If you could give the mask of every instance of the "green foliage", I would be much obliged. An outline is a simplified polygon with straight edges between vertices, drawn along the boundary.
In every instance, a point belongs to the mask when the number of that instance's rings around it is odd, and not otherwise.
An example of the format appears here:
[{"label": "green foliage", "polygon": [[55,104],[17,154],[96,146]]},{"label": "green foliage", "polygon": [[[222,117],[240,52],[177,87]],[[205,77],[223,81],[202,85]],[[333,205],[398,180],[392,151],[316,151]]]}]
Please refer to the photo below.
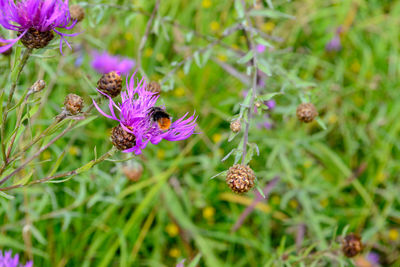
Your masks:
[{"label": "green foliage", "polygon": [[[356,261],[345,258],[340,252],[340,237],[347,232],[359,233],[365,243],[364,257],[372,250],[380,255],[382,266],[399,266],[400,238],[396,234],[400,229],[398,161],[400,124],[399,66],[399,29],[400,3],[396,1],[262,1],[263,7],[247,12],[242,1],[214,0],[162,0],[142,54],[142,68],[148,79],[163,82],[161,101],[175,118],[196,109],[199,133],[182,142],[162,142],[156,146],[150,144],[140,157],[113,151],[109,136],[113,123],[92,110],[92,116],[81,122],[68,119],[57,125],[52,124],[68,92],[83,96],[87,107],[96,96],[95,86],[99,76],[90,66],[90,49],[96,49],[135,58],[156,1],[92,0],[80,2],[86,11],[86,19],[74,29],[84,33],[70,39],[72,44],[82,46],[83,64],[79,68],[74,65],[81,52],[64,50],[66,56],[59,55],[55,44],[43,50],[35,50],[21,75],[14,97],[14,108],[10,111],[5,134],[9,139],[15,132],[19,150],[46,131],[46,137],[37,141],[35,149],[28,149],[0,177],[8,175],[53,138],[69,126],[73,129],[20,171],[7,185],[31,185],[0,193],[0,250],[12,249],[26,259],[33,258],[36,266],[172,266],[186,259],[185,266],[354,266]],[[276,175],[281,178],[268,197],[260,202],[236,232],[230,230],[247,206],[251,205],[257,190],[240,196],[231,193],[225,183],[225,170],[242,159],[244,132],[232,134],[229,128],[230,121],[239,118],[250,126],[245,159],[256,173],[259,193]],[[16,64],[25,49],[17,44],[11,57],[0,56],[0,116],[4,111],[9,88],[17,76]],[[262,107],[248,119],[252,105],[250,92],[244,99],[242,93],[251,88],[254,57],[260,71],[268,76],[263,87],[259,88],[254,100],[260,102],[274,99],[278,106],[272,110]],[[303,124],[296,120],[296,106],[302,102],[314,102],[320,115],[315,123]],[[20,106],[27,90],[38,79],[46,80],[47,87],[28,101],[23,111],[21,128],[15,130]],[[255,43],[267,46],[265,54],[258,54],[249,48],[242,30],[227,31],[246,20],[247,14],[255,29],[245,29]],[[140,162],[144,171],[139,181],[132,182],[122,173],[126,162]],[[328,53],[324,48],[340,25],[345,29],[341,34],[342,51]],[[36,180],[73,171],[72,176],[61,177],[34,186]],[[265,113],[274,126],[270,130],[258,126],[266,121]],[[245,1],[248,6],[258,1]],[[299,234],[304,227],[304,238]]]}]

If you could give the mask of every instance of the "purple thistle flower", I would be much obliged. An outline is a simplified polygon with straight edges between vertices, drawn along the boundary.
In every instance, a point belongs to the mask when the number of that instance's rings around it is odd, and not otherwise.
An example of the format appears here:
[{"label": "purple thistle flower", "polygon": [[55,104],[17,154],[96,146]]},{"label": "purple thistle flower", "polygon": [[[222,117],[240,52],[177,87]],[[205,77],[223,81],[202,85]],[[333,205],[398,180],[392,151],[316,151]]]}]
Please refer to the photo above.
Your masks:
[{"label": "purple thistle flower", "polygon": [[259,44],[256,46],[256,51],[259,53],[264,53],[266,49],[266,46]]},{"label": "purple thistle flower", "polygon": [[94,69],[98,72],[102,74],[104,74],[108,73],[112,71],[115,71],[120,73],[126,75],[131,71],[135,64],[136,63],[132,60],[128,58],[117,56],[110,55],[110,54],[104,51],[104,52],[93,51],[92,54],[92,59],[93,57],[91,64]]},{"label": "purple thistle flower", "polygon": [[331,52],[336,51],[336,52],[341,50],[341,40],[339,35],[338,34],[334,34],[336,35],[326,44],[325,49],[326,51]]},{"label": "purple thistle flower", "polygon": [[371,253],[368,253],[367,257],[366,257],[369,262],[375,265],[378,265],[379,263],[380,258],[378,253],[374,252],[369,252]]},{"label": "purple thistle flower", "polygon": [[275,108],[276,106],[276,101],[272,99],[271,100],[265,101],[264,104],[271,110]]},{"label": "purple thistle flower", "polygon": [[29,261],[24,265],[19,262],[19,255],[17,254],[16,253],[14,257],[12,257],[12,252],[11,250],[7,251],[4,252],[4,256],[3,253],[0,249],[0,267],[31,267],[33,266],[33,262],[31,261]]},{"label": "purple thistle flower", "polygon": [[79,33],[72,34],[62,33],[56,29],[65,29],[69,30],[73,28],[78,21],[71,21],[68,3],[68,0],[21,0],[14,4],[14,0],[0,0],[0,25],[9,30],[15,31],[21,34],[17,38],[8,40],[0,38],[0,42],[8,43],[7,45],[0,47],[0,53],[4,52],[14,45],[20,39],[27,34],[29,30],[36,30],[42,33],[53,31],[61,37],[60,42],[60,50],[62,54],[62,43],[63,41],[71,48],[65,37],[72,37],[78,35]]},{"label": "purple thistle flower", "polygon": [[[125,131],[134,135],[136,140],[136,145],[122,152],[126,153],[135,152],[136,155],[141,154],[142,150],[146,147],[148,143],[157,144],[163,139],[170,141],[179,141],[189,138],[195,131],[197,117],[191,116],[187,118],[188,113],[172,123],[168,130],[164,131],[160,128],[157,122],[152,119],[151,109],[154,107],[159,97],[156,93],[150,92],[146,90],[146,82],[142,79],[135,88],[134,78],[135,74],[133,74],[127,83],[127,87],[126,91],[121,92],[122,103],[116,104],[111,97],[98,90],[102,94],[106,96],[109,100],[109,108],[111,116],[102,111],[93,99],[93,102],[98,111],[105,117],[118,121]],[[119,116],[116,115],[114,109],[117,109]]]}]

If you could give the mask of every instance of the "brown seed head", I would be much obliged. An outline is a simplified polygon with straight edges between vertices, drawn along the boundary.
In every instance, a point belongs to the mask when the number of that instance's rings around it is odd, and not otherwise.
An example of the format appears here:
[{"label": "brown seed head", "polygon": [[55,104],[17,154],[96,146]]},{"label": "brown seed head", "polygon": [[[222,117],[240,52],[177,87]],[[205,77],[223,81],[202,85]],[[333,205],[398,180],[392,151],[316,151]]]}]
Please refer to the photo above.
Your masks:
[{"label": "brown seed head", "polygon": [[113,144],[117,149],[121,150],[125,150],[131,148],[136,145],[135,136],[132,134],[127,132],[119,125],[112,129],[111,140]]},{"label": "brown seed head", "polygon": [[146,90],[150,92],[157,93],[155,94],[160,94],[161,92],[161,86],[158,82],[152,81],[146,85]]},{"label": "brown seed head", "polygon": [[301,103],[297,108],[296,114],[299,120],[303,122],[308,123],[314,120],[315,117],[318,116],[318,113],[315,107],[312,103]]},{"label": "brown seed head", "polygon": [[31,92],[34,93],[35,93],[39,92],[45,88],[46,84],[47,83],[43,80],[37,80],[32,86],[30,89]]},{"label": "brown seed head", "polygon": [[[24,46],[31,49],[38,49],[46,47],[54,37],[54,35],[53,31],[51,31],[41,32],[33,28],[30,28],[24,36],[20,39]],[[19,35],[18,36],[22,34],[21,32],[17,34]]]},{"label": "brown seed head", "polygon": [[122,78],[117,72],[113,71],[106,74],[102,75],[97,84],[99,90],[113,98],[119,95],[122,89]]},{"label": "brown seed head", "polygon": [[241,129],[241,123],[239,119],[238,120],[232,121],[230,125],[230,128],[232,132],[236,133],[240,131]]},{"label": "brown seed head", "polygon": [[342,250],[346,257],[353,257],[360,253],[362,251],[363,247],[360,236],[352,233],[348,235],[342,240]]},{"label": "brown seed head", "polygon": [[70,9],[70,15],[72,20],[77,20],[77,22],[79,22],[83,20],[85,16],[85,12],[84,8],[83,8],[79,5],[71,5],[69,11]]},{"label": "brown seed head", "polygon": [[70,114],[75,115],[81,112],[84,105],[83,98],[75,94],[68,94],[65,99],[64,104],[65,108]]},{"label": "brown seed head", "polygon": [[250,167],[246,165],[236,164],[229,168],[228,173],[226,178],[226,182],[233,192],[238,193],[244,193],[249,191],[254,185],[255,176],[254,172]]},{"label": "brown seed head", "polygon": [[143,167],[140,165],[132,166],[126,165],[124,166],[123,166],[122,170],[125,176],[131,181],[136,182],[140,179],[143,172]]}]

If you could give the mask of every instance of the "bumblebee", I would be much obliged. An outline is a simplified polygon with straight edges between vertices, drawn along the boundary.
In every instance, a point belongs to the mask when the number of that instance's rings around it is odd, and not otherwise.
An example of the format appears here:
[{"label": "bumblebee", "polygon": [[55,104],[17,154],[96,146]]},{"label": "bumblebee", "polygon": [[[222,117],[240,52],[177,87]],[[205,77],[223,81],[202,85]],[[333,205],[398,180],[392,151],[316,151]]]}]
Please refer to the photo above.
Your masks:
[{"label": "bumblebee", "polygon": [[149,113],[152,120],[152,121],[157,122],[158,125],[161,130],[166,131],[170,128],[171,124],[171,116],[165,111],[162,108],[158,107],[152,107],[151,109],[150,107]]}]

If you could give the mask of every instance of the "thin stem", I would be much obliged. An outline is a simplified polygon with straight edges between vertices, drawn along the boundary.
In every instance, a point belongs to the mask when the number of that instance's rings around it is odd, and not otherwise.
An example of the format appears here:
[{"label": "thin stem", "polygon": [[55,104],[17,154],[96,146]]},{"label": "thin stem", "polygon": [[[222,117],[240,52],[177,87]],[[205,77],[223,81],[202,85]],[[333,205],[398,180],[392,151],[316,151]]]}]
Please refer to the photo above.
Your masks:
[{"label": "thin stem", "polygon": [[[257,59],[256,55],[257,55],[256,47],[254,43],[252,38],[253,36],[253,32],[250,32],[250,36],[248,36],[246,28],[244,26],[243,30],[244,30],[249,49],[253,51],[253,55],[252,62],[253,69],[252,84],[251,97],[248,110],[247,119],[245,123],[245,128],[243,140],[242,159],[242,164],[245,164],[245,160],[247,153],[247,148],[248,138],[250,126],[250,121],[252,116],[252,112],[254,108],[254,103],[255,97],[257,90],[257,80],[258,76],[257,65]],[[242,4],[245,10],[245,15],[247,23],[252,27],[252,23],[250,18],[245,7],[245,2],[246,1],[242,0]]]},{"label": "thin stem", "polygon": [[30,56],[32,51],[33,50],[29,48],[25,49],[25,50],[21,60],[20,59],[19,64],[17,67],[17,74],[15,80],[13,80],[8,98],[5,109],[3,114],[1,128],[0,133],[1,131],[1,148],[4,162],[7,162],[6,148],[5,141],[5,133],[6,123],[8,115],[9,109],[11,108],[13,96],[15,92],[16,88],[20,75]]},{"label": "thin stem", "polygon": [[53,144],[67,133],[75,124],[76,123],[73,123],[62,132],[54,138],[48,143],[40,149],[34,155],[29,158],[22,164],[10,174],[5,177],[1,180],[0,181],[0,185],[4,183],[13,176],[19,172],[29,163],[36,158],[45,150]]},{"label": "thin stem", "polygon": [[142,56],[143,50],[147,41],[148,37],[150,33],[151,27],[153,23],[155,16],[159,8],[160,4],[160,0],[157,0],[155,4],[155,6],[150,17],[150,18],[147,23],[145,32],[142,38],[139,46],[137,60],[137,64],[138,68],[142,75],[142,76],[147,77],[142,67]]},{"label": "thin stem", "polygon": [[[37,184],[43,183],[48,181],[69,176],[74,176],[84,171],[80,172],[80,168],[74,170],[55,175],[45,177],[41,179],[36,180],[24,185],[24,184],[15,185],[7,187],[1,188],[0,187],[0,191],[7,191],[13,189],[30,186]],[[100,158],[93,160],[87,164],[92,163],[91,166],[92,166],[96,165],[105,160],[114,154],[115,150],[115,147],[111,149],[100,157]]]}]

